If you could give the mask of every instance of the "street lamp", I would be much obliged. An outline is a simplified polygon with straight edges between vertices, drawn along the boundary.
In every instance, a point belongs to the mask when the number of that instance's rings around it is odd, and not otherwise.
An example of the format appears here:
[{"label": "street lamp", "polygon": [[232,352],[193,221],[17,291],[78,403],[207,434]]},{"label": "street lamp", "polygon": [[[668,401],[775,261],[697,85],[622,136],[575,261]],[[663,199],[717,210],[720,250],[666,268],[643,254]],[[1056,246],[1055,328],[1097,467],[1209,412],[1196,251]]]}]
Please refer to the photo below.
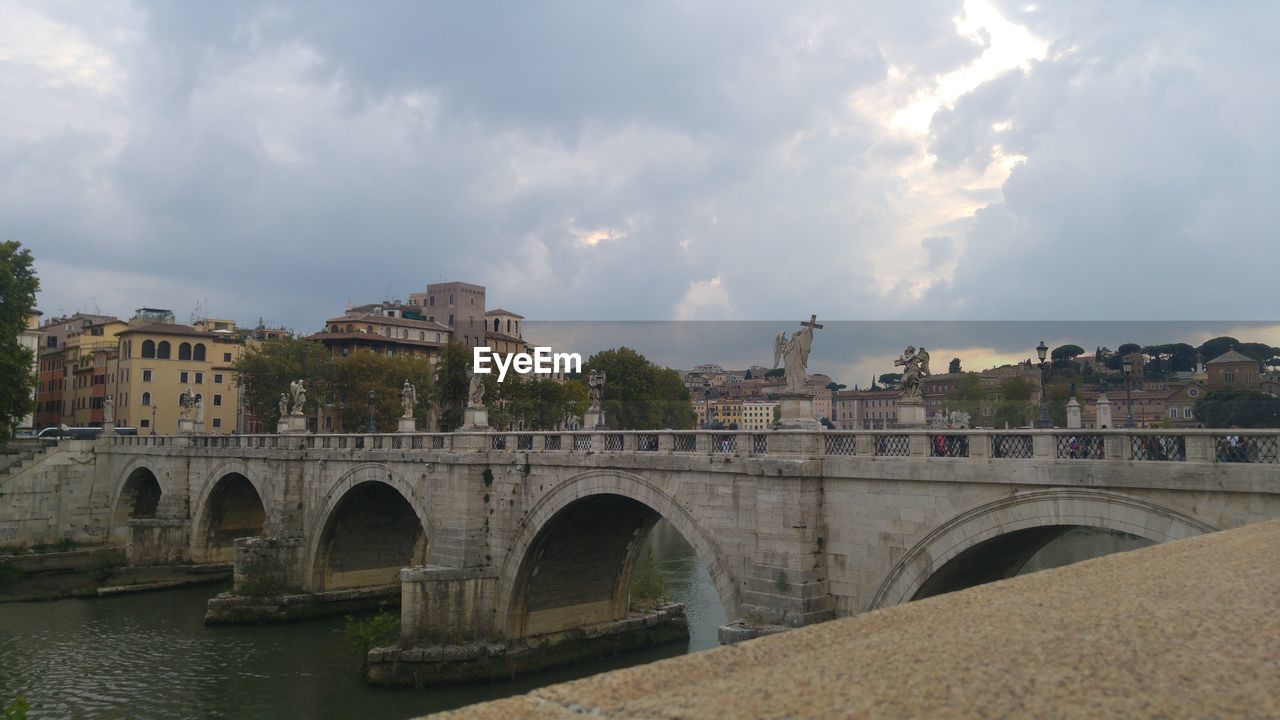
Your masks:
[{"label": "street lamp", "polygon": [[1133,369],[1133,362],[1130,356],[1126,356],[1122,361],[1122,368],[1126,386],[1127,414],[1125,425],[1126,429],[1135,427],[1132,410],[1133,411],[1131,391],[1131,377]]},{"label": "street lamp", "polygon": [[1036,349],[1040,364],[1040,416],[1036,426],[1042,429],[1052,428],[1053,423],[1049,413],[1047,388],[1050,365],[1046,360],[1049,348],[1042,339]]},{"label": "street lamp", "polygon": [[368,402],[369,416],[367,432],[372,434],[376,432],[374,417],[374,408],[375,392],[371,388],[368,393]]}]

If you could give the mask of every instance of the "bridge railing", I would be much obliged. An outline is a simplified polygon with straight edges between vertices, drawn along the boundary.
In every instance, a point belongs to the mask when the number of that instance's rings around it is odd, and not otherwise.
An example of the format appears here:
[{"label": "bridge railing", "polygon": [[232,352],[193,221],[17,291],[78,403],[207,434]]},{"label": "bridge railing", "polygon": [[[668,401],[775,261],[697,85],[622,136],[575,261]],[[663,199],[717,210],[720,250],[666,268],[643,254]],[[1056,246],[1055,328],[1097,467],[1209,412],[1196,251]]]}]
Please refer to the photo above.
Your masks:
[{"label": "bridge railing", "polygon": [[100,443],[120,447],[231,450],[262,450],[285,449],[406,452],[423,451],[535,453],[623,453],[739,457],[792,455],[886,459],[923,458],[945,462],[973,459],[995,462],[1018,460],[1280,464],[1280,430],[1186,430],[1164,429],[1053,430],[892,429],[845,431],[723,431],[699,430],[404,433],[102,436]]}]

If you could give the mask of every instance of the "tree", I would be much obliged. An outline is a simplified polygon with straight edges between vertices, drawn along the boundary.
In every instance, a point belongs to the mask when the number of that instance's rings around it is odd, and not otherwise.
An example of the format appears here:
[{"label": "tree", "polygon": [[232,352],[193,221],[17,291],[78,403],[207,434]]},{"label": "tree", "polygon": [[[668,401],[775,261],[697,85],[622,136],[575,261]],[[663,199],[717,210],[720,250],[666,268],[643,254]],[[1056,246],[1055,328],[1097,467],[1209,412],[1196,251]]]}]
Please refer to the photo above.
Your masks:
[{"label": "tree", "polygon": [[1212,428],[1275,428],[1280,427],[1280,399],[1258,391],[1226,388],[1212,391],[1197,401],[1194,408],[1194,414],[1197,420]]},{"label": "tree", "polygon": [[7,441],[23,418],[34,410],[33,394],[37,378],[33,370],[34,357],[31,350],[22,346],[19,338],[26,327],[27,320],[34,310],[36,294],[40,286],[33,267],[33,259],[29,251],[15,241],[0,242],[0,445]]},{"label": "tree", "polygon": [[302,379],[307,387],[307,410],[314,409],[317,403],[323,403],[325,395],[332,386],[334,374],[334,361],[330,351],[317,342],[301,338],[280,338],[249,346],[236,363],[235,369],[241,385],[242,396],[249,412],[268,428],[275,426],[280,417],[278,406],[280,394],[288,395],[291,381]]},{"label": "tree", "polygon": [[606,423],[610,429],[686,429],[694,427],[696,418],[687,390],[678,372],[656,366],[636,351],[625,347],[597,352],[583,366],[584,375],[594,371],[604,371],[607,377],[602,404]]},{"label": "tree", "polygon": [[767,379],[781,378],[785,376],[785,368],[775,368],[766,371],[763,378]]},{"label": "tree", "polygon": [[833,392],[837,392],[847,388],[847,385],[839,383],[833,381],[828,383],[825,387]]},{"label": "tree", "polygon": [[957,382],[953,390],[948,393],[945,399],[945,405],[948,410],[969,413],[972,422],[976,424],[981,416],[981,410],[985,395],[979,375],[975,374],[965,374]]},{"label": "tree", "polygon": [[962,372],[961,363],[961,359],[957,357],[953,357],[950,361],[948,368],[948,373],[953,374],[960,373]]},{"label": "tree", "polygon": [[1056,361],[1065,359],[1069,360],[1085,354],[1085,350],[1080,346],[1072,344],[1068,344],[1059,346],[1051,351],[1051,358]]},{"label": "tree", "polygon": [[440,356],[432,395],[440,410],[440,421],[439,430],[449,433],[463,424],[464,410],[468,399],[469,381],[467,374],[467,367],[472,357],[470,348],[464,344],[449,342],[443,349]]},{"label": "tree", "polygon": [[1000,390],[1000,400],[994,412],[994,423],[996,427],[1002,427],[1006,425],[1013,427],[1026,425],[1034,386],[1031,381],[1025,378],[1009,378],[1002,383]]},{"label": "tree", "polygon": [[902,378],[902,373],[886,373],[879,376],[878,381],[887,387],[896,387],[900,382]]},{"label": "tree", "polygon": [[337,358],[334,363],[332,403],[341,403],[340,421],[344,432],[364,432],[372,416],[374,429],[380,432],[392,432],[397,428],[397,419],[404,415],[401,394],[406,379],[415,386],[418,398],[413,413],[420,426],[427,422],[433,385],[432,366],[426,358],[420,356],[400,355],[392,357],[366,350],[360,350],[345,357]]}]

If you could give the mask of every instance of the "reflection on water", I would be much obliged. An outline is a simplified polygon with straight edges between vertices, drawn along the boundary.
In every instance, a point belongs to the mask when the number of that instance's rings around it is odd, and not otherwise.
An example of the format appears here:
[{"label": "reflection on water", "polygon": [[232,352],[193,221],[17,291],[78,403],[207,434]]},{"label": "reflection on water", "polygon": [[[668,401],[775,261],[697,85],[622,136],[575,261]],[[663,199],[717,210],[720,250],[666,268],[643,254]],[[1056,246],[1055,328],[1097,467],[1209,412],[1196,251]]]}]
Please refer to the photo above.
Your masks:
[{"label": "reflection on water", "polygon": [[492,684],[420,690],[370,689],[359,678],[359,661],[347,651],[341,618],[280,626],[206,628],[202,623],[206,599],[218,589],[207,587],[100,599],[0,605],[0,703],[24,693],[32,703],[30,717],[227,718],[404,718],[524,692],[540,686],[715,646],[716,628],[726,620],[707,571],[678,533],[662,522],[650,536],[656,566],[663,573],[670,598],[686,604],[691,627],[689,647],[674,645]]}]

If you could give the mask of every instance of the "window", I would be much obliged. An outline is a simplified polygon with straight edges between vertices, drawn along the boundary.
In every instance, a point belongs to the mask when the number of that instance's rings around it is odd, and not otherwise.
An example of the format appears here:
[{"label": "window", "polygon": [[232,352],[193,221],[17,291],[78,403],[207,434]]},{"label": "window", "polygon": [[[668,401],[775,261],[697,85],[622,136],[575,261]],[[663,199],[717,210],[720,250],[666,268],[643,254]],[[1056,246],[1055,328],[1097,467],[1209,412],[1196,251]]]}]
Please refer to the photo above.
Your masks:
[{"label": "window", "polygon": [[223,384],[223,374],[214,374],[213,379],[213,384]]},{"label": "window", "polygon": [[231,353],[228,352],[223,354],[223,361],[226,362],[230,362],[231,360]]},{"label": "window", "polygon": [[428,299],[428,305],[433,307],[435,303],[434,302],[434,296],[430,296]]},{"label": "window", "polygon": [[141,396],[141,405],[145,407],[151,405],[151,396],[150,392],[143,392]]},{"label": "window", "polygon": [[500,328],[500,322],[498,318],[495,318],[493,324],[493,330],[494,332],[498,332]]},{"label": "window", "polygon": [[221,428],[221,418],[212,418],[212,428]]},{"label": "window", "polygon": [[195,378],[194,380],[195,384],[202,384],[203,382],[204,376],[203,372],[195,372]]},{"label": "window", "polygon": [[142,382],[152,382],[152,369],[142,369]]},{"label": "window", "polygon": [[1193,419],[1194,415],[1193,414],[1193,409],[1190,407],[1183,407],[1183,419]]},{"label": "window", "polygon": [[196,344],[193,351],[193,360],[198,361],[206,361],[206,350],[205,345],[201,343],[202,344]]},{"label": "window", "polygon": [[156,346],[153,340],[144,340],[142,345],[141,356],[144,358],[156,358]]},{"label": "window", "polygon": [[150,420],[145,418],[140,420],[139,427],[145,428],[150,427]]},{"label": "window", "polygon": [[455,303],[455,297],[453,293],[450,293],[448,297],[448,304],[452,307]]},{"label": "window", "polygon": [[1171,419],[1176,419],[1178,416],[1178,409],[1175,407],[1171,407],[1168,412]]},{"label": "window", "polygon": [[56,336],[47,336],[47,348],[53,349],[57,348],[58,340]]},{"label": "window", "polygon": [[1224,376],[1223,374],[1225,384],[1234,384],[1236,377],[1234,371],[1224,371]]},{"label": "window", "polygon": [[222,394],[214,394],[212,402],[213,406],[218,407],[222,405]]},{"label": "window", "polygon": [[454,316],[455,315],[451,314],[448,317],[448,325],[452,327],[454,324]]},{"label": "window", "polygon": [[189,375],[188,371],[180,371],[179,381],[181,384],[185,384],[189,382]]},{"label": "window", "polygon": [[170,359],[171,355],[171,349],[169,341],[160,341],[156,348],[156,357],[159,359]]},{"label": "window", "polygon": [[184,342],[179,345],[178,352],[178,360],[192,360],[192,349],[190,343]]}]

